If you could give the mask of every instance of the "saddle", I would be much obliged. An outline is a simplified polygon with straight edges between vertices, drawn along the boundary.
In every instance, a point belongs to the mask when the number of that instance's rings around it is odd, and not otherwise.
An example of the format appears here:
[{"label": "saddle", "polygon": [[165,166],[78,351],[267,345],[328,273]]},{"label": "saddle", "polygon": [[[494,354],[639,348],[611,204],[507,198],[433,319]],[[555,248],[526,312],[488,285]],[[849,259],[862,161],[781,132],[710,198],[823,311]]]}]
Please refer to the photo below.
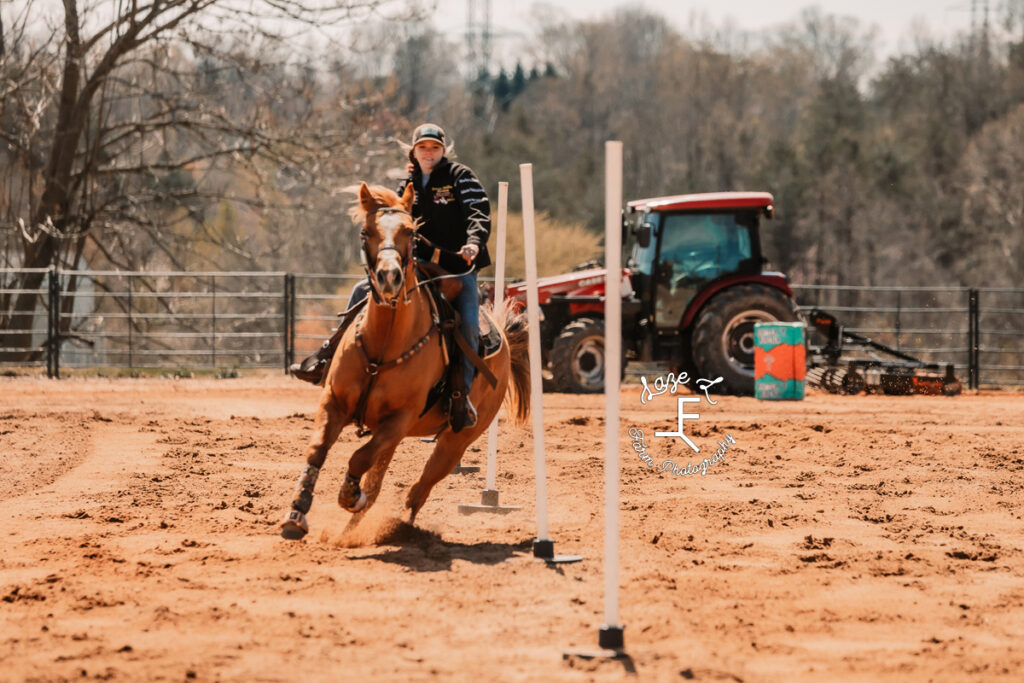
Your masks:
[{"label": "saddle", "polygon": [[462,359],[467,358],[477,370],[494,388],[497,384],[497,379],[483,361],[481,357],[500,347],[501,337],[494,323],[484,313],[480,318],[486,322],[488,330],[480,335],[480,346],[472,350],[460,331],[460,317],[450,302],[461,290],[462,284],[456,278],[443,278],[448,272],[435,263],[419,261],[416,266],[425,283],[435,318],[441,333],[442,352],[447,371],[442,378],[430,391],[422,415],[431,409],[445,395],[450,399],[447,412],[453,431],[458,432],[465,426],[464,421],[470,387],[465,385]]}]

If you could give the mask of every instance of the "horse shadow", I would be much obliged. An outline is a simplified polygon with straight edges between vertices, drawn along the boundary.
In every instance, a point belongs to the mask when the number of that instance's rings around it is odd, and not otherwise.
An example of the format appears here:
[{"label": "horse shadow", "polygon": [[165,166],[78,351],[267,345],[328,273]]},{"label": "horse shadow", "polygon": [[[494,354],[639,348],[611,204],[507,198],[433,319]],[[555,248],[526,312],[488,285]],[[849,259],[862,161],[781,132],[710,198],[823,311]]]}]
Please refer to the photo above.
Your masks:
[{"label": "horse shadow", "polygon": [[443,539],[439,533],[420,528],[403,521],[396,524],[375,539],[374,546],[394,546],[380,552],[352,558],[360,560],[375,560],[399,565],[416,572],[450,571],[453,560],[461,560],[483,565],[497,565],[519,555],[531,552],[532,540],[525,540],[514,543],[489,542],[463,543]]}]

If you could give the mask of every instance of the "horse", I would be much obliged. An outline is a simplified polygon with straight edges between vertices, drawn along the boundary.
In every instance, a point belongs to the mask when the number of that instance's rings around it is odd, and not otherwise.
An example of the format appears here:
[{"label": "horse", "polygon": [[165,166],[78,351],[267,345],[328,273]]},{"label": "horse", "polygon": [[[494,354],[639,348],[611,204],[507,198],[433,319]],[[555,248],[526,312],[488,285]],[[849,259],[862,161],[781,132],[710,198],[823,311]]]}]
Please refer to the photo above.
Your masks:
[{"label": "horse", "polygon": [[479,416],[475,425],[454,432],[439,401],[425,411],[429,394],[445,373],[447,357],[430,295],[419,278],[413,253],[417,224],[411,214],[415,190],[408,184],[402,197],[382,186],[369,186],[363,182],[350,214],[356,222],[362,222],[361,239],[372,296],[367,297],[365,312],[344,332],[326,376],[317,411],[316,428],[306,451],[306,463],[290,510],[281,526],[281,536],[294,540],[303,538],[310,530],[306,516],[310,509],[316,480],[328,453],[345,426],[354,422],[373,435],[351,455],[337,504],[353,514],[348,527],[357,524],[376,499],[396,448],[405,437],[436,437],[436,444],[417,482],[409,489],[405,502],[411,525],[435,485],[457,466],[468,446],[487,429],[504,401],[513,424],[524,424],[529,415],[530,399],[527,328],[524,316],[508,304],[489,316],[486,307],[481,309],[481,327],[492,326],[500,332],[501,345],[482,360],[497,380],[493,386],[481,375],[472,385],[470,396]]}]

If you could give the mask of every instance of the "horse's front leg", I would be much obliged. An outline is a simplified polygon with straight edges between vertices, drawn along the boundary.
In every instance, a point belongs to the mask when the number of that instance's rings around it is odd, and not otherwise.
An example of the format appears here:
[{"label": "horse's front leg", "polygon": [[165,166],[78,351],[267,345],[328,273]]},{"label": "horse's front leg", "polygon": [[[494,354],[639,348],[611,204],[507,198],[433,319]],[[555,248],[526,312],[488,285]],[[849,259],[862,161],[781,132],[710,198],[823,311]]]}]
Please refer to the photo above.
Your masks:
[{"label": "horse's front leg", "polygon": [[294,500],[281,526],[281,534],[285,539],[296,540],[303,538],[308,532],[309,528],[306,516],[312,504],[314,488],[320,471],[325,461],[328,451],[337,439],[347,421],[347,417],[342,413],[331,391],[326,389],[322,395],[316,421],[316,429],[306,453],[307,465],[300,476]]},{"label": "horse's front leg", "polygon": [[351,516],[345,528],[346,533],[358,527],[368,511],[374,504],[380,492],[384,477],[396,449],[392,448],[389,452],[379,454],[370,468],[363,476],[360,483],[361,491],[365,494],[366,502],[362,509]]},{"label": "horse's front leg", "polygon": [[416,516],[435,485],[448,475],[459,462],[468,446],[479,437],[482,432],[488,428],[488,423],[481,422],[472,428],[453,433],[450,429],[444,431],[439,437],[434,449],[423,470],[419,479],[410,489],[407,495],[405,506],[410,510],[409,523],[414,525]]},{"label": "horse's front leg", "polygon": [[[413,413],[402,413],[386,417],[378,423],[370,440],[354,452],[350,459],[348,471],[338,496],[338,505],[352,513],[358,513],[368,508],[376,500],[384,475],[398,444],[406,435],[413,420]],[[361,477],[368,473],[365,492],[360,484]]]}]

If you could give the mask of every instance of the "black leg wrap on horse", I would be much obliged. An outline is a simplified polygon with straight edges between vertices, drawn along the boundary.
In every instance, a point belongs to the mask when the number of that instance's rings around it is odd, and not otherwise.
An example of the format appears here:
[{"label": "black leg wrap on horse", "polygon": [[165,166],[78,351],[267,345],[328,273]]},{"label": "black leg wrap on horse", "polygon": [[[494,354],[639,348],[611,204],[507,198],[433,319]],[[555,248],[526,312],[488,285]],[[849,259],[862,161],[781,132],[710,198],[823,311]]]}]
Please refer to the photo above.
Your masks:
[{"label": "black leg wrap on horse", "polygon": [[302,474],[299,481],[296,496],[292,503],[292,508],[304,514],[309,512],[313,498],[313,492],[318,476],[320,469],[312,465],[307,465]]},{"label": "black leg wrap on horse", "polygon": [[365,494],[361,489],[359,482],[360,478],[347,473],[338,496],[339,505],[353,513],[359,512],[365,508],[368,502]]},{"label": "black leg wrap on horse", "polygon": [[355,477],[349,473],[346,473],[346,482],[350,484],[353,488],[357,496],[361,493],[360,481],[360,477]]}]

